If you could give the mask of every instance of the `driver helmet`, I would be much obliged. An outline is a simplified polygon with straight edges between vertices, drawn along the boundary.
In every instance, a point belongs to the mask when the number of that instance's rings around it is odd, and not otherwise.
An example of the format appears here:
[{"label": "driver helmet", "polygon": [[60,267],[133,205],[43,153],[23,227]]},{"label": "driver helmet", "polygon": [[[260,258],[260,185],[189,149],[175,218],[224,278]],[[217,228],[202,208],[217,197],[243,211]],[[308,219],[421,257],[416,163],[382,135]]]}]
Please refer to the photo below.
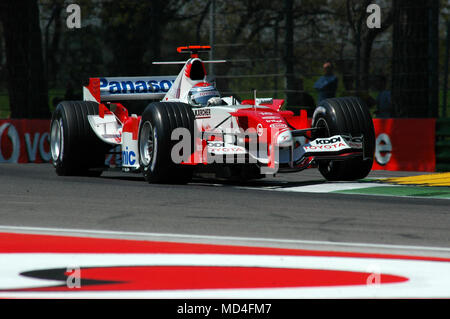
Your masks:
[{"label": "driver helmet", "polygon": [[193,105],[194,106],[206,106],[208,101],[209,100],[214,97],[220,97],[219,93],[213,85],[207,82],[203,82],[197,84],[191,88],[188,94],[188,98],[189,104]]}]

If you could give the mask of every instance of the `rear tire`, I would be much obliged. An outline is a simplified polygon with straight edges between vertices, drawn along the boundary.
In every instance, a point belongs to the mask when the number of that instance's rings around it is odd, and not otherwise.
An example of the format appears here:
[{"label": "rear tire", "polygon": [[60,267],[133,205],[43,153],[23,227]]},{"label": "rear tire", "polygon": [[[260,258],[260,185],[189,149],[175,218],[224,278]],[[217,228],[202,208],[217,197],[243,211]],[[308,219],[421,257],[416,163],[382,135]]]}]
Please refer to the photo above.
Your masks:
[{"label": "rear tire", "polygon": [[189,182],[192,178],[194,166],[175,163],[172,158],[171,153],[174,146],[179,141],[172,141],[171,136],[173,131],[178,128],[184,128],[188,130],[190,134],[190,142],[191,148],[182,155],[185,162],[193,152],[194,148],[195,118],[191,107],[187,104],[176,102],[155,102],[148,105],[142,116],[139,131],[139,156],[141,169],[146,180],[150,183],[172,183],[185,184]]},{"label": "rear tire", "polygon": [[330,181],[337,181],[341,180],[350,181],[364,178],[370,173],[373,163],[375,148],[375,136],[373,122],[369,110],[361,99],[353,97],[338,98],[328,99],[321,102],[314,112],[312,126],[321,129],[314,137],[328,137],[336,135],[344,135],[348,134],[355,137],[363,135],[364,139],[364,157],[367,159],[358,158],[342,161],[319,161],[319,170],[324,177]]},{"label": "rear tire", "polygon": [[100,176],[105,165],[105,154],[112,147],[100,140],[91,129],[88,119],[88,115],[98,115],[98,103],[87,101],[62,101],[57,107],[52,115],[50,130],[50,142],[53,166],[59,176]]}]

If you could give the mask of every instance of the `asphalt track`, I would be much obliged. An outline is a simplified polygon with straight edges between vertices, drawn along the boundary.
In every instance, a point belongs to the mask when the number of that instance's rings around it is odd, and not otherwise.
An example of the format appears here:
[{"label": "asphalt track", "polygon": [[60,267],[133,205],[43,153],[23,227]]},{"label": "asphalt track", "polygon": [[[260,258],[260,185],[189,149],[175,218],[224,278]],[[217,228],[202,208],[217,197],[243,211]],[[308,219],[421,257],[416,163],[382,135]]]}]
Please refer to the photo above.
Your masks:
[{"label": "asphalt track", "polygon": [[[325,183],[319,173],[313,169],[303,172],[285,175],[243,185],[222,182],[217,180],[197,179],[188,185],[149,185],[140,175],[117,172],[105,172],[100,178],[78,177],[57,177],[51,165],[46,164],[0,164],[0,231],[39,232],[48,233],[64,230],[75,235],[136,238],[151,240],[159,240],[268,246],[323,249],[391,252],[396,249],[402,253],[450,257],[450,201],[444,199],[395,197],[339,194],[326,194],[272,191],[264,187],[270,185],[288,185],[293,186]],[[413,174],[394,172],[372,172],[371,177],[395,177]]]}]

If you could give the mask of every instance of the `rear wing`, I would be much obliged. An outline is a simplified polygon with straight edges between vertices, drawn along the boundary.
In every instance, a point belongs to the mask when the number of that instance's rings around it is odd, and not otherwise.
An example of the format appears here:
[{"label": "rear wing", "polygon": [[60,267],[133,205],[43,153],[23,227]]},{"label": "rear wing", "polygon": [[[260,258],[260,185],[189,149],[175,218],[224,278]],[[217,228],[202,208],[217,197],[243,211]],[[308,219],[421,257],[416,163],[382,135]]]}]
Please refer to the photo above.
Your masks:
[{"label": "rear wing", "polygon": [[113,77],[91,78],[87,87],[83,87],[83,99],[86,101],[94,101],[98,103],[111,101],[132,100],[156,100],[161,99],[164,97],[171,87],[177,76],[154,76],[152,77]]},{"label": "rear wing", "polygon": [[[162,100],[169,91],[176,80],[178,76],[182,76],[181,72],[179,75],[173,76],[132,77],[106,77],[90,78],[88,87],[83,87],[83,99],[86,101],[94,101],[98,103],[114,101],[135,100]],[[185,64],[192,60],[200,60],[204,69],[203,62],[198,57],[198,52],[207,52],[211,50],[210,46],[191,45],[183,47],[178,47],[177,50],[180,53],[190,53],[191,59],[187,61],[163,62],[154,62],[154,64]],[[224,60],[216,60],[212,61],[205,61],[205,63],[222,63],[227,62]],[[180,82],[176,85],[181,85],[181,77]],[[181,89],[178,86],[178,91]]]}]

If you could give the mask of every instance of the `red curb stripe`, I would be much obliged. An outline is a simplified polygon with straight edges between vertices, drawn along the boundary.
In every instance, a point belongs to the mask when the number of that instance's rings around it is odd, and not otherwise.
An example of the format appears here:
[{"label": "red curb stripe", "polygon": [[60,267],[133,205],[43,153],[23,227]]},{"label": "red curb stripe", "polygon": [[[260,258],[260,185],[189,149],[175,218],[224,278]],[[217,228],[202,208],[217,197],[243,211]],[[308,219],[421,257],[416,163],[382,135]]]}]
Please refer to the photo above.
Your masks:
[{"label": "red curb stripe", "polygon": [[435,261],[450,262],[450,258],[427,257],[385,254],[375,254],[344,252],[322,251],[290,249],[219,245],[165,242],[99,238],[46,235],[25,234],[11,233],[0,233],[0,253],[121,253],[125,254],[130,253],[140,254],[149,253],[178,254],[222,254],[245,255],[273,255],[296,256],[339,257],[368,258],[375,258],[409,260]]},{"label": "red curb stripe", "polygon": [[[308,269],[263,268],[255,267],[222,267],[200,266],[138,266],[134,267],[111,267],[85,268],[81,269],[81,278],[98,281],[106,281],[110,283],[81,284],[79,288],[70,288],[65,285],[61,286],[24,289],[18,289],[13,291],[69,291],[73,292],[84,291],[116,291],[139,290],[158,290],[215,289],[278,288],[321,287],[367,285],[367,279],[370,273],[345,271]],[[378,284],[399,283],[409,281],[406,277],[392,275],[380,274]]]}]

